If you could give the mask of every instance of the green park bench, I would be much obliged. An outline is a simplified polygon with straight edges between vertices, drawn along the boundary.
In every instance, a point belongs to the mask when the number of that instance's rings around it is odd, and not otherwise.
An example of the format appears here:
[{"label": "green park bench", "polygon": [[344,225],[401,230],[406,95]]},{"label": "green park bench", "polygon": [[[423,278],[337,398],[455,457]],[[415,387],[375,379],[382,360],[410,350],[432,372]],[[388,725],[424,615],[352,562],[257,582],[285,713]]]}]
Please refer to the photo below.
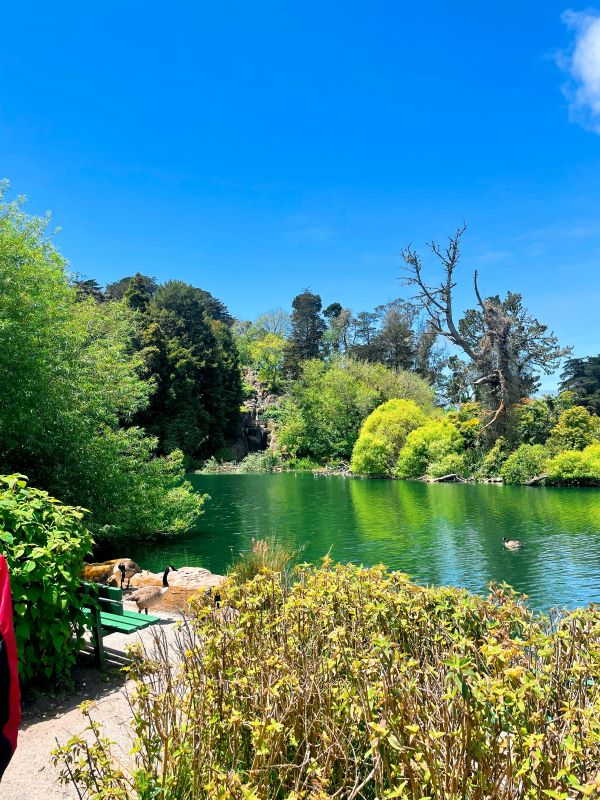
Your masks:
[{"label": "green park bench", "polygon": [[142,630],[160,621],[160,617],[128,611],[123,606],[122,589],[89,582],[83,582],[81,591],[93,601],[84,610],[89,620],[89,624],[92,634],[92,643],[97,664],[104,670],[106,663],[106,655],[103,643],[103,637],[114,632],[129,634]]}]

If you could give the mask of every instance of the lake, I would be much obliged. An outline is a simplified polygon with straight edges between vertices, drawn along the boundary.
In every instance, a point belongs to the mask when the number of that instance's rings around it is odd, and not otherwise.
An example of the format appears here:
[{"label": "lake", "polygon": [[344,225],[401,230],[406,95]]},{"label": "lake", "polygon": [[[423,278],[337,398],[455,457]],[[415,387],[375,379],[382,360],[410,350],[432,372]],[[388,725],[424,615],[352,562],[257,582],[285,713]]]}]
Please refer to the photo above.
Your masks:
[{"label": "lake", "polygon": [[[196,532],[154,544],[135,543],[126,553],[147,569],[162,570],[166,564],[203,566],[215,572],[223,572],[234,556],[251,548],[252,537],[275,537],[293,549],[303,547],[302,560],[317,563],[329,551],[334,560],[372,565],[380,563],[409,574],[417,583],[461,586],[484,594],[489,581],[505,581],[529,596],[531,606],[544,611],[555,606],[572,608],[600,600],[600,490],[515,487],[479,484],[427,484],[419,482],[316,477],[309,473],[193,475],[189,478],[198,490],[211,495]],[[502,537],[522,539],[525,548],[515,552],[505,550]]]}]

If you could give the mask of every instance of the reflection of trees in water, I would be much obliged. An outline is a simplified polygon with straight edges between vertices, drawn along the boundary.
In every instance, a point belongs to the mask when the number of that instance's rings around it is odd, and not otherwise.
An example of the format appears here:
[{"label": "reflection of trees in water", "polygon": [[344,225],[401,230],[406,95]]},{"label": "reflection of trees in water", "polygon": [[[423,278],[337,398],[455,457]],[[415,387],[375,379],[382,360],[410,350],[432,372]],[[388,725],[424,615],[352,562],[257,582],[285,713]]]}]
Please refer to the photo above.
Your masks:
[{"label": "reflection of trees in water", "polygon": [[[480,485],[435,485],[412,482],[378,482],[356,481],[351,484],[351,494],[357,523],[364,538],[372,544],[375,557],[426,582],[461,585],[483,592],[490,581],[505,581],[524,593],[532,592],[534,603],[543,603],[543,598],[562,598],[569,604],[576,595],[571,585],[578,575],[589,572],[590,565],[582,566],[582,550],[591,535],[592,559],[600,563],[600,495],[592,490],[582,490],[570,495],[568,491]],[[523,539],[527,544],[521,552],[511,554],[502,547],[502,536]]]},{"label": "reflection of trees in water", "polygon": [[[235,554],[251,548],[252,537],[275,537],[291,548],[306,546],[300,558],[317,563],[331,548],[333,559],[369,564],[382,563],[411,575],[420,582],[461,585],[484,593],[489,580],[506,581],[520,591],[532,593],[532,604],[542,607],[554,602],[579,603],[591,597],[600,600],[600,585],[595,577],[600,573],[600,492],[593,489],[554,489],[476,485],[434,485],[411,481],[367,480],[313,477],[309,474],[194,476],[198,489],[213,496],[197,526],[200,533],[145,547],[144,559],[132,550],[126,554],[159,570],[167,563],[194,564],[222,572]],[[517,553],[504,550],[501,537],[524,539],[525,547]]]}]

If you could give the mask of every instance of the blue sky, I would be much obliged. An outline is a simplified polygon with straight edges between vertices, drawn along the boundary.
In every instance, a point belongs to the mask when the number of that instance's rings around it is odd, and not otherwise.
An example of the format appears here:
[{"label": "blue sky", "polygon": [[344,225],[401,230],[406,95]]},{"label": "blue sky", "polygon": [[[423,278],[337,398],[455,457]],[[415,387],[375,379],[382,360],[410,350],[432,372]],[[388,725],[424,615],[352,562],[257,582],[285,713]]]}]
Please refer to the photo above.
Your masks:
[{"label": "blue sky", "polygon": [[465,219],[468,223],[459,299],[463,308],[471,304],[471,271],[478,267],[484,292],[522,291],[530,309],[580,355],[599,353],[600,248],[600,12],[555,2],[431,2],[426,5],[396,2],[221,2],[45,4],[21,1],[3,8],[0,56],[0,175],[9,178],[14,192],[27,194],[31,212],[50,210],[61,231],[56,242],[75,270],[105,283],[139,270],[163,280],[178,277],[215,293],[238,316],[249,319],[270,308],[285,306],[305,286],[358,312],[406,292],[398,284],[399,251],[408,241],[419,247],[432,238],[442,239]]}]

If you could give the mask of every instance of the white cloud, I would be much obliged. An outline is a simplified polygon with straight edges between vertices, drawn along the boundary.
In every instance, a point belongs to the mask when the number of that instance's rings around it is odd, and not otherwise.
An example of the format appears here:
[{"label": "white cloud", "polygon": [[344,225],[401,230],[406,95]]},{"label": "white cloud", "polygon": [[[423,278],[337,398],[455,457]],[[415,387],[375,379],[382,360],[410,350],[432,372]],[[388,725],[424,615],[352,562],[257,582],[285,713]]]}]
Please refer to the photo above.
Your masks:
[{"label": "white cloud", "polygon": [[563,88],[569,101],[570,119],[600,134],[600,12],[576,12],[569,9],[562,14],[562,19],[573,32],[574,37],[570,51],[559,56],[559,64],[570,75],[570,82]]}]

